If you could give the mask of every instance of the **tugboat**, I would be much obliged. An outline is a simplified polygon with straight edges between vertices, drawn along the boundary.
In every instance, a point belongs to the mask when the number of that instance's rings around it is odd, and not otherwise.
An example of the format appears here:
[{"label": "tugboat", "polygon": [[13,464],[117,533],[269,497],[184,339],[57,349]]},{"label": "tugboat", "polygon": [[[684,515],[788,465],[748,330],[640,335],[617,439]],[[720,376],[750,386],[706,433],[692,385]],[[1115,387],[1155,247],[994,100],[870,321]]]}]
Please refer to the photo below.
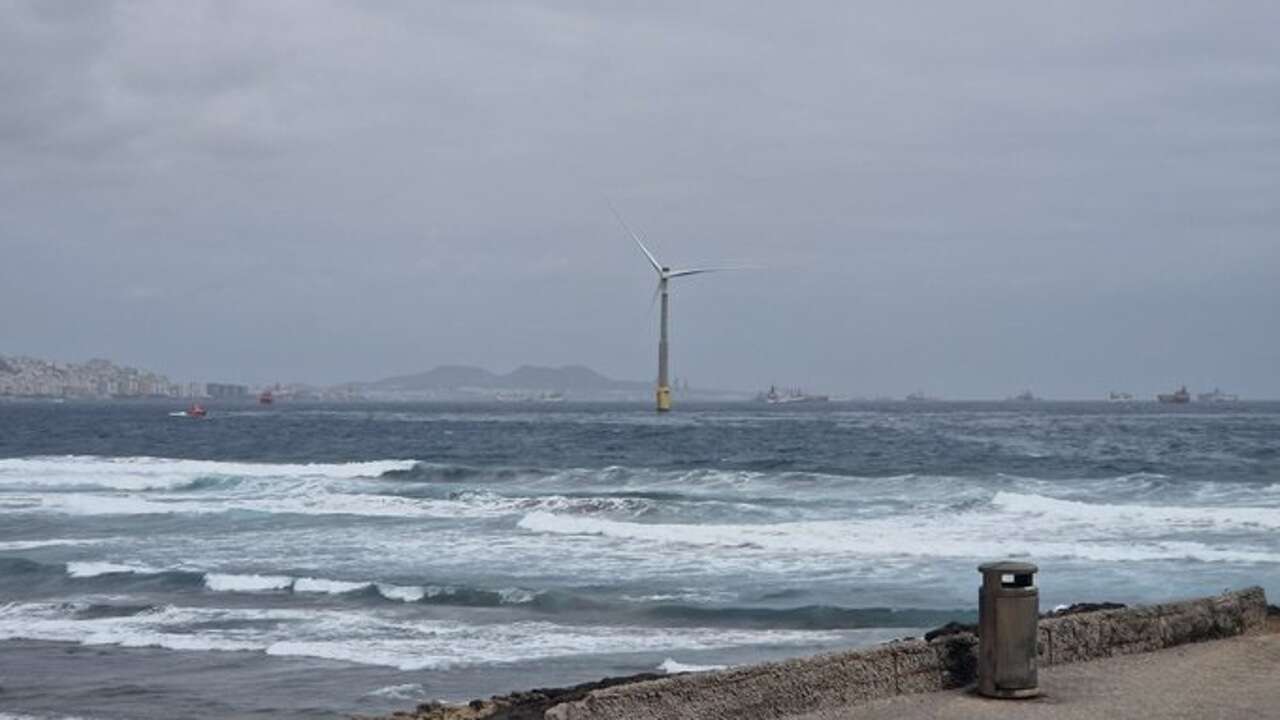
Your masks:
[{"label": "tugboat", "polygon": [[1167,404],[1185,404],[1190,402],[1190,394],[1184,385],[1177,391],[1173,393],[1166,393],[1158,394],[1157,398],[1159,402]]}]

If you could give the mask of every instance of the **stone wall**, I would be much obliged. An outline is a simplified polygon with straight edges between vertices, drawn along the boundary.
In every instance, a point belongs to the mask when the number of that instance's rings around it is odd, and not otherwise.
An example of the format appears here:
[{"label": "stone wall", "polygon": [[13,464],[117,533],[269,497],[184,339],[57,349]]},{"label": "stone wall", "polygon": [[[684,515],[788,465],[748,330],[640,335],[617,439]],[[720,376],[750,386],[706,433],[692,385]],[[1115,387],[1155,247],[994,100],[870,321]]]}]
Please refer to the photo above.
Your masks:
[{"label": "stone wall", "polygon": [[[719,671],[687,674],[595,690],[580,700],[551,707],[544,716],[550,720],[602,720],[610,717],[637,720],[777,718],[902,694],[962,687],[975,681],[977,636],[963,632],[926,640],[899,641],[868,650],[837,653]],[[1263,590],[1257,587],[1213,597],[1158,605],[1100,611],[1045,619],[1039,625],[1039,663],[1045,666],[1148,651],[1189,643],[1265,631],[1267,602]]]}]

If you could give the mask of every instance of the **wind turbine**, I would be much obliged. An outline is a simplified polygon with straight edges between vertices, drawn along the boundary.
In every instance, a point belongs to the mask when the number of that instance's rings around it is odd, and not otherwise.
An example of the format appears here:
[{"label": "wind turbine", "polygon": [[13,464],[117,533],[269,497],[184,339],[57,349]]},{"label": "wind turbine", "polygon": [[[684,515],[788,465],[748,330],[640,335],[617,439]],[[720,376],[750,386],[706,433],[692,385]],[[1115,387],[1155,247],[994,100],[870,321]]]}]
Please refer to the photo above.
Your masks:
[{"label": "wind turbine", "polygon": [[735,269],[727,267],[711,267],[680,269],[675,270],[661,264],[644,244],[639,237],[626,223],[611,202],[609,207],[619,222],[639,247],[657,274],[658,280],[654,295],[654,300],[661,296],[660,330],[658,352],[658,372],[656,394],[656,408],[658,412],[668,412],[671,408],[671,391],[669,386],[668,335],[669,313],[669,281],[674,278]]}]

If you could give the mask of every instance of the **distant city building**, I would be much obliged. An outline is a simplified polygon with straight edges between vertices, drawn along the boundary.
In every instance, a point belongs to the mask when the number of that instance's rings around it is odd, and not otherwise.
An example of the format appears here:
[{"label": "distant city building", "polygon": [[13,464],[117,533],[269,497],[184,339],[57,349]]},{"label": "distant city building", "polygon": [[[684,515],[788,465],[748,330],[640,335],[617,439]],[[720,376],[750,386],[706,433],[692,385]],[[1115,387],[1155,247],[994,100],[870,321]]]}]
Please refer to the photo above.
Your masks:
[{"label": "distant city building", "polygon": [[160,374],[134,368],[117,366],[105,359],[95,358],[81,364],[71,363],[63,364],[27,357],[0,357],[0,396],[75,398],[88,398],[172,397],[181,395],[181,388]]},{"label": "distant city building", "polygon": [[208,397],[218,399],[230,399],[247,397],[249,394],[248,387],[244,385],[217,383],[208,383],[206,387],[206,393]]}]

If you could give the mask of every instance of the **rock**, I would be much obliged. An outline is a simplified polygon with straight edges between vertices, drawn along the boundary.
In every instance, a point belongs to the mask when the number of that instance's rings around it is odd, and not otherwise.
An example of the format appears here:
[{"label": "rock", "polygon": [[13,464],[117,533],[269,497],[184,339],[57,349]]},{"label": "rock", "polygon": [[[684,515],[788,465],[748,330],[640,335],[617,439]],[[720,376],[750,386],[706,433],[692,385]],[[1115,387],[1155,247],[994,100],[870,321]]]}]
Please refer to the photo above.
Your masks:
[{"label": "rock", "polygon": [[1123,609],[1128,606],[1122,603],[1106,602],[1098,603],[1076,603],[1061,609],[1048,612],[1041,615],[1042,618],[1060,617],[1070,615],[1107,610]]},{"label": "rock", "polygon": [[977,662],[978,640],[976,634],[962,631],[940,636],[930,643],[935,649],[942,669],[941,688],[955,688],[964,687],[976,681],[977,675]]},{"label": "rock", "polygon": [[932,641],[937,638],[960,633],[978,634],[978,626],[975,624],[964,624],[952,621],[943,626],[934,629],[926,633],[923,638],[927,641]]}]

